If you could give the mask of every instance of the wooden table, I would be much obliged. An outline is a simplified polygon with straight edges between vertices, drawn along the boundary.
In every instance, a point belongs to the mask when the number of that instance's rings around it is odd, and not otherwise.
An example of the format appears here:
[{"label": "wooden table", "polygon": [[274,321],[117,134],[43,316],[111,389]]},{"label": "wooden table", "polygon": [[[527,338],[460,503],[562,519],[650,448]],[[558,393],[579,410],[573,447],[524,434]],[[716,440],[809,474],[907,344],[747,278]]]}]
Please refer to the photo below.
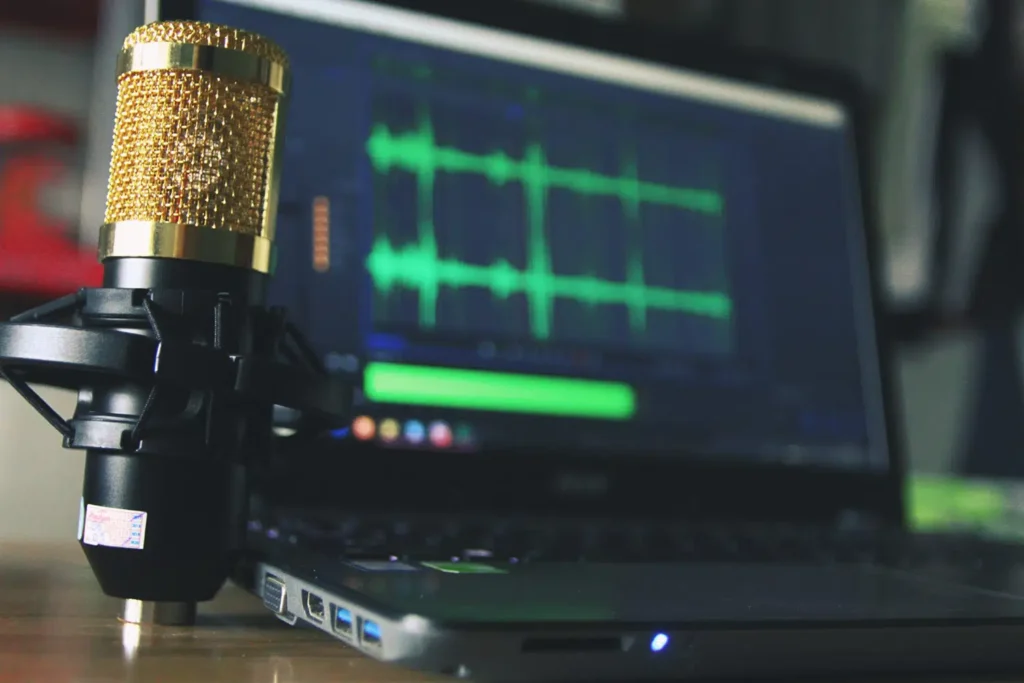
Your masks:
[{"label": "wooden table", "polygon": [[348,681],[356,683],[443,681],[378,663],[312,629],[287,627],[265,611],[257,599],[233,586],[226,587],[214,602],[200,606],[197,626],[188,628],[124,625],[116,619],[121,602],[102,595],[76,543],[58,545],[0,544],[0,683],[104,683],[110,681],[169,683],[319,683],[323,681]]},{"label": "wooden table", "polygon": [[102,595],[76,542],[59,545],[0,544],[0,683],[105,683],[111,681],[169,683],[317,683],[332,681],[367,683],[446,681],[455,679],[433,678],[378,663],[314,630],[286,626],[267,613],[256,598],[230,585],[213,602],[200,606],[197,626],[188,628],[123,625],[116,618],[122,603]]}]

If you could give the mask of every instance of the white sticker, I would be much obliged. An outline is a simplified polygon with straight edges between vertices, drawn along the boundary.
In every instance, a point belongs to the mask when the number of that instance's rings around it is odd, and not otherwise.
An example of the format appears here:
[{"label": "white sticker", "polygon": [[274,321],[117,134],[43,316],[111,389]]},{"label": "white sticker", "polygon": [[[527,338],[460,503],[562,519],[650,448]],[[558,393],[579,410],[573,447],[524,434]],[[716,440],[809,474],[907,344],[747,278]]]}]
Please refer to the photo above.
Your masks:
[{"label": "white sticker", "polygon": [[78,520],[77,540],[81,541],[82,540],[85,521],[85,510],[84,497],[80,499],[80,504]]},{"label": "white sticker", "polygon": [[86,544],[119,548],[141,550],[144,546],[147,517],[147,513],[139,511],[112,508],[90,504],[86,507],[84,528],[82,542]]}]

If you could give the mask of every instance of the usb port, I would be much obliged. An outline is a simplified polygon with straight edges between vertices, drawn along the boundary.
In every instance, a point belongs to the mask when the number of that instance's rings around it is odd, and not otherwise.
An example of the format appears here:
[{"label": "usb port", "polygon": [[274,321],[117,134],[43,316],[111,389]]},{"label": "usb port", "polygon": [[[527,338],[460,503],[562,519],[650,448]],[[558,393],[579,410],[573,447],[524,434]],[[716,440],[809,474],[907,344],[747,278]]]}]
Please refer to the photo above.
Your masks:
[{"label": "usb port", "polygon": [[302,590],[306,615],[314,621],[321,622],[324,620],[325,612],[325,606],[322,598],[310,592]]},{"label": "usb port", "polygon": [[353,630],[353,616],[350,610],[337,606],[334,610],[334,621],[333,623],[335,632],[345,635],[351,635]]},{"label": "usb port", "polygon": [[361,630],[361,642],[370,645],[381,645],[381,631],[379,626],[376,622],[369,620],[363,620]]}]

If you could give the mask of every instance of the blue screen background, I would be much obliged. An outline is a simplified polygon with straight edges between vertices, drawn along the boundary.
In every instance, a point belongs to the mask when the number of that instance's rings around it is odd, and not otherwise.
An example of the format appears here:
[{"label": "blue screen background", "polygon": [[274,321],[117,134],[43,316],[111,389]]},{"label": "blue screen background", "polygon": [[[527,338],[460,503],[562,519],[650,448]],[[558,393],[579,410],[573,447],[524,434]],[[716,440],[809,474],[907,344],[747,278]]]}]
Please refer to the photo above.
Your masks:
[{"label": "blue screen background", "polygon": [[[640,401],[634,419],[621,423],[366,405],[366,413],[421,420],[470,420],[485,447],[547,446],[569,450],[793,460],[846,467],[884,466],[886,458],[874,416],[882,397],[863,379],[878,371],[857,334],[871,320],[851,143],[846,132],[564,75],[208,0],[199,18],[256,31],[277,41],[292,58],[293,88],[288,114],[278,231],[279,265],[272,288],[273,302],[285,305],[331,367],[352,370],[371,360],[616,379],[635,386]],[[519,270],[530,268],[531,227],[542,226],[550,272],[624,283],[639,261],[645,286],[720,292],[732,303],[726,319],[618,304],[598,304],[570,296],[547,299],[524,292],[502,297],[485,287],[438,286],[435,305],[423,307],[424,289],[413,286],[383,290],[367,265],[374,245],[415,246],[421,235],[423,177],[394,165],[384,173],[371,157],[368,142],[375,130],[410,136],[429,124],[435,146],[461,150],[479,159],[497,151],[522,160],[539,148],[550,167],[588,169],[603,177],[629,177],[670,187],[708,188],[722,198],[722,213],[713,216],[649,201],[631,208],[625,198],[548,187],[539,223],[524,183],[499,182],[483,173],[437,173],[432,176],[432,219],[437,257],[489,268],[499,261]],[[312,269],[311,205],[316,196],[330,201],[330,270],[322,273]],[[546,331],[537,311],[549,306]]]}]

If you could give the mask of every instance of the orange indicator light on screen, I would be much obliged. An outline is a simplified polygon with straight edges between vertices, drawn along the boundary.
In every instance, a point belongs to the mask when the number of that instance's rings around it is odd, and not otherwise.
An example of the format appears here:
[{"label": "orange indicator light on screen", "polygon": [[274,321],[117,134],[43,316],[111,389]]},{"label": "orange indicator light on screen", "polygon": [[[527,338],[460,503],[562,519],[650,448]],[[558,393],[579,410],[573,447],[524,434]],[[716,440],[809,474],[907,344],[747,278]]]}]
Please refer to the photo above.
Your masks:
[{"label": "orange indicator light on screen", "polygon": [[312,208],[313,248],[313,268],[318,272],[326,272],[330,266],[330,228],[329,199],[324,196],[318,196],[314,199]]}]

